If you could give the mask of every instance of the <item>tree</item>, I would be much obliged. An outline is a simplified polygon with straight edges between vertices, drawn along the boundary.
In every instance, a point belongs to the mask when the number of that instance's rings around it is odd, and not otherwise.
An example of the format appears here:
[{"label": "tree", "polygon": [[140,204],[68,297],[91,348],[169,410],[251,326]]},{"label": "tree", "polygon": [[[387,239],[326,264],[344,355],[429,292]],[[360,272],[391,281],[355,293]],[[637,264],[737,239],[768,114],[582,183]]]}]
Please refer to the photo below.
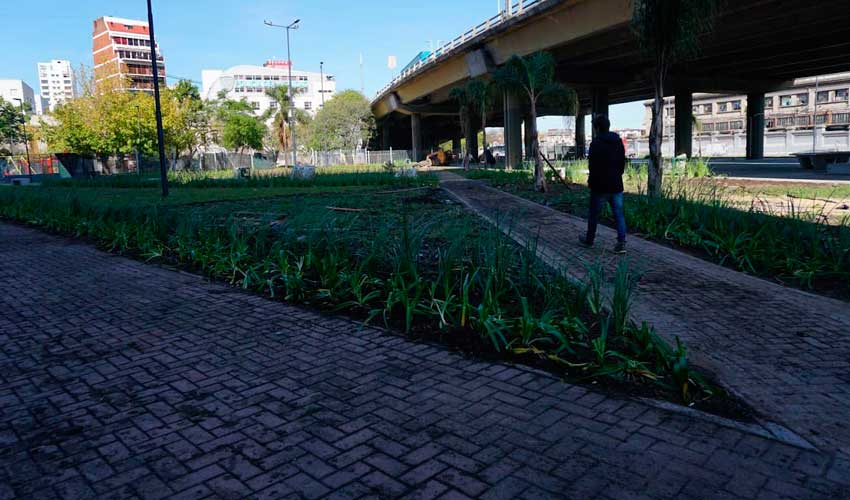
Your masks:
[{"label": "tree", "polygon": [[487,116],[491,110],[494,102],[494,85],[490,82],[478,79],[475,79],[468,82],[466,88],[473,110],[479,114],[481,118],[482,136],[482,148],[487,149],[487,138],[486,134]]},{"label": "tree", "polygon": [[266,127],[260,120],[255,117],[241,113],[234,113],[228,117],[224,124],[222,134],[222,142],[225,147],[241,154],[245,148],[257,149],[261,149],[263,145],[263,139],[266,132]]},{"label": "tree", "polygon": [[[269,118],[273,118],[272,125],[273,132],[277,138],[277,143],[282,150],[290,149],[291,135],[289,112],[291,103],[287,86],[278,86],[266,89],[265,93],[274,100],[276,104],[276,108],[270,108],[263,114],[262,119],[265,123]],[[310,121],[310,117],[307,112],[293,107],[294,118],[297,133],[300,125],[304,125]],[[293,94],[293,98],[297,95],[302,94],[306,89],[295,86],[292,90]]]},{"label": "tree", "polygon": [[532,149],[531,153],[535,162],[535,188],[540,191],[546,191],[547,187],[539,150],[539,141],[536,122],[538,117],[538,105],[545,104],[558,109],[560,114],[568,115],[573,114],[576,106],[576,100],[574,91],[555,81],[555,60],[548,52],[537,52],[524,57],[512,56],[502,67],[497,69],[494,74],[494,81],[497,86],[507,92],[511,92],[520,97],[527,99],[530,111],[529,130],[525,131],[532,137]]},{"label": "tree", "polygon": [[178,151],[185,151],[187,160],[190,163],[198,149],[211,141],[211,107],[206,105],[201,99],[199,89],[188,80],[180,80],[174,89],[167,90],[166,99],[173,107],[168,109],[164,116],[172,119],[163,127],[173,132],[166,137],[166,143],[172,144]]},{"label": "tree", "polygon": [[308,141],[309,146],[314,149],[323,150],[345,149],[352,150],[361,147],[367,143],[374,133],[375,119],[368,99],[359,92],[352,90],[347,90],[337,94],[326,102],[325,106],[317,113],[310,126]]},{"label": "tree", "polygon": [[662,142],[663,138],[663,114],[665,83],[670,67],[677,61],[695,56],[699,51],[700,37],[711,30],[718,7],[719,0],[634,0],[633,7],[632,29],[636,36],[645,55],[651,59],[653,65],[652,80],[654,95],[649,141],[650,158],[648,186],[650,195],[657,195],[661,193],[663,174]]},{"label": "tree", "polygon": [[[53,112],[54,124],[43,126],[43,137],[52,151],[71,152],[83,155],[95,155],[103,160],[112,155],[133,154],[137,149],[140,154],[154,156],[158,154],[155,118],[154,98],[148,93],[122,91],[120,86],[108,87],[102,85],[95,90],[90,86],[84,88],[91,89],[89,93],[61,105]],[[185,151],[189,157],[193,156],[199,144],[205,143],[209,132],[209,111],[198,97],[196,90],[187,82],[175,89],[163,89],[161,96],[164,134],[167,148],[178,154]]]},{"label": "tree", "polygon": [[[450,92],[450,97],[458,105],[459,121],[464,139],[468,138],[470,134],[471,125],[470,121],[470,117],[472,106],[472,102],[467,87],[455,87]],[[469,166],[468,157],[469,159],[469,144],[464,140],[463,163],[464,170],[468,170]]]},{"label": "tree", "polygon": [[[21,113],[20,107],[13,102],[6,101],[0,96],[0,143],[7,143],[11,152],[12,145],[22,142],[24,138],[23,130],[25,115]],[[29,107],[29,103],[25,103],[25,113]]]}]

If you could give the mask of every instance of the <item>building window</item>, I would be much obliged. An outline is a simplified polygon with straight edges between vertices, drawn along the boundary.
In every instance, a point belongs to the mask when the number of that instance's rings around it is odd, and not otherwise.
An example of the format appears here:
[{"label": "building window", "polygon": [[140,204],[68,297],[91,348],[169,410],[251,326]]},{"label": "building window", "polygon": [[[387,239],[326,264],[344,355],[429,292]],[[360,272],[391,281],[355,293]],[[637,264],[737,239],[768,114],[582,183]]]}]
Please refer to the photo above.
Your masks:
[{"label": "building window", "polygon": [[739,100],[735,100],[737,101],[731,101],[731,106],[732,110],[736,111],[740,111],[742,108],[741,101]]},{"label": "building window", "polygon": [[847,101],[848,99],[848,89],[837,89],[839,90],[835,90],[835,98],[834,96],[835,101]]},{"label": "building window", "polygon": [[269,106],[271,110],[272,109],[277,109],[278,105],[279,104],[275,101],[271,101]]},{"label": "building window", "polygon": [[780,106],[784,107],[788,107],[793,105],[793,96],[791,95],[784,95],[780,96]]},{"label": "building window", "polygon": [[698,105],[694,105],[693,107],[692,105],[692,113],[695,114],[699,114],[700,112],[700,108]]},{"label": "building window", "polygon": [[803,106],[808,105],[809,99],[809,94],[807,93],[800,93],[802,94],[797,94],[797,104],[801,106]]},{"label": "building window", "polygon": [[816,97],[816,102],[820,104],[821,103],[825,103],[829,102],[829,91],[818,91]]},{"label": "building window", "polygon": [[764,103],[765,108],[769,108],[767,109],[773,108],[773,103],[774,99],[771,95],[771,97],[766,97]]},{"label": "building window", "polygon": [[708,114],[712,114],[713,112],[713,104],[711,103],[707,104],[704,104],[703,107],[703,113]]},{"label": "building window", "polygon": [[257,110],[261,109],[260,108],[260,103],[255,101],[252,101],[251,104],[252,109]]},{"label": "building window", "polygon": [[728,103],[726,102],[720,102],[722,103],[718,103],[718,112],[727,112],[728,110]]},{"label": "building window", "polygon": [[312,103],[309,101],[305,101],[304,104],[304,109],[307,110],[311,110],[312,108]]}]

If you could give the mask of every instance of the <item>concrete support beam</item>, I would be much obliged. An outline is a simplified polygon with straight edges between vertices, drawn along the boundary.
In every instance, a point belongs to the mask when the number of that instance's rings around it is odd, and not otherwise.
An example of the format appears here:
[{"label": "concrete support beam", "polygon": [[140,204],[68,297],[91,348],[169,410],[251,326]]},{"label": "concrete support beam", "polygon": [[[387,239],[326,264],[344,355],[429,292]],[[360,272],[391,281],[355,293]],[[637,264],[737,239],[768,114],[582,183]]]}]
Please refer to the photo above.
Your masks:
[{"label": "concrete support beam", "polygon": [[533,150],[533,139],[530,131],[537,129],[531,124],[531,115],[527,113],[523,117],[523,132],[524,130],[523,138],[525,155],[525,159],[529,161],[534,161],[532,150]]},{"label": "concrete support beam", "polygon": [[[608,115],[609,111],[609,96],[607,87],[595,87],[592,89],[591,100],[592,117],[595,117],[599,115]],[[595,138],[595,132],[592,132],[592,133]]]},{"label": "concrete support beam", "polygon": [[747,133],[746,154],[747,159],[760,159],[764,157],[765,119],[765,97],[764,93],[749,93],[747,96],[747,120],[746,131]]},{"label": "concrete support beam", "polygon": [[693,134],[693,115],[692,110],[693,102],[692,93],[688,91],[683,91],[675,93],[675,122],[674,126],[675,130],[675,156],[684,155],[691,158],[693,150],[692,142]]},{"label": "concrete support beam", "polygon": [[586,126],[585,121],[585,113],[578,111],[575,118],[575,133],[576,155],[579,160],[585,157],[586,139],[585,130]]},{"label": "concrete support beam", "polygon": [[417,114],[410,115],[411,123],[411,144],[412,156],[414,161],[421,161],[423,152],[421,121],[421,116]]},{"label": "concrete support beam", "polygon": [[522,135],[522,106],[519,97],[506,92],[504,95],[504,135],[506,150],[506,166],[511,168],[520,166],[522,162],[523,154],[522,150],[523,146]]},{"label": "concrete support beam", "polygon": [[492,73],[495,67],[492,61],[492,57],[483,49],[477,49],[466,54],[464,58],[468,69],[468,74],[470,78],[474,78]]}]

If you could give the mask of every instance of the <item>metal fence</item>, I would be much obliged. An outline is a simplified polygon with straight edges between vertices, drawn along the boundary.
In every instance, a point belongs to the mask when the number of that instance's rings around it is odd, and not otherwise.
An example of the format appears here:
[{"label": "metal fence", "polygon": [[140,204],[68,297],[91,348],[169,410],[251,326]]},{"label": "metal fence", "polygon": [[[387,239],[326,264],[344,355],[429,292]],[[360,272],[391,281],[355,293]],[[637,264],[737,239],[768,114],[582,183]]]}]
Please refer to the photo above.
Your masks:
[{"label": "metal fence", "polygon": [[[353,150],[349,151],[341,150],[335,151],[311,151],[299,152],[297,156],[297,160],[299,164],[318,166],[349,165],[378,164],[385,164],[389,162],[395,163],[412,161],[412,156],[410,151],[406,150],[389,150],[385,151]],[[282,156],[287,159],[287,154]]]},{"label": "metal fence", "polygon": [[12,156],[0,156],[0,176],[7,177],[15,176],[46,175],[59,174],[62,167],[61,162],[53,155],[30,155],[29,157],[20,155]]}]

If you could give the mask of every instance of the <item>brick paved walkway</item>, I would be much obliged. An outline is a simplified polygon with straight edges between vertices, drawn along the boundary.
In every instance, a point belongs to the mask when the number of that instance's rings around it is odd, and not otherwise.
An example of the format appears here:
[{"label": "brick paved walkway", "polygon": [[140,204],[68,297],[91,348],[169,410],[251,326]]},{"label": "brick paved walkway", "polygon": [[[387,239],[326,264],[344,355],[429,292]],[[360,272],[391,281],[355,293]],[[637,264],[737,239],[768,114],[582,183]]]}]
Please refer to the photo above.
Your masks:
[{"label": "brick paved walkway", "polygon": [[[633,236],[629,241],[629,258],[643,274],[635,299],[633,314],[637,320],[649,320],[667,337],[680,336],[690,349],[692,359],[762,413],[766,420],[775,421],[822,450],[850,455],[850,304],[781,286],[718,266],[660,245]],[[601,226],[596,249],[584,249],[577,244],[577,238],[586,231],[586,221],[447,172],[442,172],[443,186],[469,207],[493,221],[499,221],[518,241],[537,240],[539,253],[550,263],[579,277],[584,275],[587,262],[600,261],[610,276],[619,258],[609,252],[616,240],[615,231]]]},{"label": "brick paved walkway", "polygon": [[832,455],[785,444],[736,427],[639,402],[612,398],[521,368],[472,361],[442,349],[207,282],[201,278],[109,255],[83,244],[24,228],[0,224],[0,498],[248,498],[398,496],[460,498],[558,497],[577,498],[850,498],[850,464]]}]

